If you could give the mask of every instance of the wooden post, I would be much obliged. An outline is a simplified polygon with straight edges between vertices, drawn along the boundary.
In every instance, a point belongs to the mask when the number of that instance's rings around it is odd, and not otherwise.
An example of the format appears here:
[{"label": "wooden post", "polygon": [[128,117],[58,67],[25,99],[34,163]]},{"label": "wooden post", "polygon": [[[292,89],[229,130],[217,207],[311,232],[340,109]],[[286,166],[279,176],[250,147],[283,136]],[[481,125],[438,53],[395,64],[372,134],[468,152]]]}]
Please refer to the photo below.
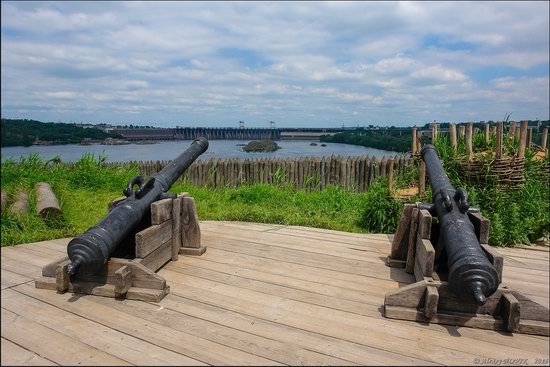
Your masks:
[{"label": "wooden post", "polygon": [[453,152],[456,153],[457,149],[457,136],[456,125],[455,123],[451,123],[449,127],[450,141]]},{"label": "wooden post", "polygon": [[516,125],[515,121],[511,121],[510,124],[508,133],[508,137],[509,141],[513,140],[515,133],[516,129]]},{"label": "wooden post", "polygon": [[417,128],[412,128],[412,155],[415,156],[413,155],[417,154]]},{"label": "wooden post", "polygon": [[466,125],[462,124],[459,127],[459,138],[463,138],[465,135],[465,126]]},{"label": "wooden post", "polygon": [[533,128],[528,128],[527,132],[526,149],[530,150],[531,149],[532,139],[533,132]]},{"label": "wooden post", "polygon": [[8,203],[8,196],[6,192],[2,191],[1,192],[1,210],[3,210],[7,207]]},{"label": "wooden post", "polygon": [[495,159],[500,159],[502,156],[503,135],[503,123],[502,121],[497,123],[497,129],[495,145]]},{"label": "wooden post", "polygon": [[518,158],[522,158],[525,156],[525,152],[527,137],[527,133],[528,121],[524,120],[520,122],[520,138],[517,155]]},{"label": "wooden post", "polygon": [[548,128],[544,128],[542,133],[541,140],[541,148],[545,153],[545,157],[548,151],[547,146]]},{"label": "wooden post", "polygon": [[469,122],[467,123],[466,134],[466,153],[469,161],[472,157],[473,155],[472,143],[473,123]]},{"label": "wooden post", "polygon": [[177,261],[180,248],[182,247],[182,236],[180,232],[182,230],[181,221],[181,211],[183,196],[179,196],[172,199],[172,248],[171,255],[172,261]]},{"label": "wooden post", "polygon": [[394,161],[393,159],[389,159],[388,162],[387,170],[388,182],[388,188],[390,192],[391,193],[393,189],[393,179]]},{"label": "wooden post", "polygon": [[431,126],[431,130],[432,144],[434,144],[437,139],[437,125],[434,123],[432,123]]},{"label": "wooden post", "polygon": [[484,126],[484,135],[485,145],[487,146],[489,144],[490,136],[490,125],[489,123],[485,123]]}]

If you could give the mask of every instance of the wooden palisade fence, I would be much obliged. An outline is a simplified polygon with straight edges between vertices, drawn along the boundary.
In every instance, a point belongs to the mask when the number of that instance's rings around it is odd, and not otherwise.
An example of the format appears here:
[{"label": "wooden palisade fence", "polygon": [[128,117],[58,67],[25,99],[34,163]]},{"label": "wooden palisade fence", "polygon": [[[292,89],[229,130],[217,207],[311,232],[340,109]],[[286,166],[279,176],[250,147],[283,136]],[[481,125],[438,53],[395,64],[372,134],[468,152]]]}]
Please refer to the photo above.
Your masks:
[{"label": "wooden palisade fence", "polygon": [[[334,155],[327,157],[273,158],[251,159],[221,159],[199,160],[193,163],[180,179],[193,184],[210,188],[235,187],[245,184],[263,183],[280,185],[289,184],[298,188],[317,189],[321,190],[330,185],[335,185],[358,192],[365,192],[375,179],[382,177],[388,177],[388,183],[391,188],[394,177],[412,168],[413,160],[405,155],[398,155],[380,159],[368,156],[343,157]],[[141,175],[149,176],[161,170],[170,161],[132,161],[136,164]],[[121,163],[106,163],[110,165],[116,165]]]}]

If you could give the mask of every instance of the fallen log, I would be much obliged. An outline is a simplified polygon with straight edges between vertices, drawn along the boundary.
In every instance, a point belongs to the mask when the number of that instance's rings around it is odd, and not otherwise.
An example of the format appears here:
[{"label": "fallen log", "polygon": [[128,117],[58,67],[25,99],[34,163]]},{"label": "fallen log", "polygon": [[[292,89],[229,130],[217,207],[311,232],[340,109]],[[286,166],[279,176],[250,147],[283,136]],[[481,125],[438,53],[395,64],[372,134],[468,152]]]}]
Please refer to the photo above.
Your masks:
[{"label": "fallen log", "polygon": [[36,193],[36,212],[39,217],[46,218],[44,217],[60,216],[62,213],[58,200],[55,195],[49,184],[44,182],[41,182],[35,185]]}]

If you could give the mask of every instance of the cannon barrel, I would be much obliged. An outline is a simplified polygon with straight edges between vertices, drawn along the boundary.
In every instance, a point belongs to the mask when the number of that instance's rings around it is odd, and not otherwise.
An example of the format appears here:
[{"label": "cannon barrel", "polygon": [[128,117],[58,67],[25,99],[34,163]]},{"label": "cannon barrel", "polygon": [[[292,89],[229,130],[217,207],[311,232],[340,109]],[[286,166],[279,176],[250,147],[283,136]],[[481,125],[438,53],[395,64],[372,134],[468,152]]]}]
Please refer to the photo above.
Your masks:
[{"label": "cannon barrel", "polygon": [[432,198],[439,221],[440,229],[440,236],[443,242],[447,254],[449,274],[448,281],[454,293],[462,299],[468,301],[472,301],[479,305],[484,304],[487,298],[497,290],[499,283],[498,273],[494,266],[489,262],[481,247],[473,225],[467,214],[469,208],[466,192],[462,189],[455,190],[448,178],[443,168],[436,151],[434,145],[424,145],[421,151],[421,156],[425,163],[432,191]]},{"label": "cannon barrel", "polygon": [[[190,147],[160,171],[145,181],[139,176],[132,179],[124,190],[124,194],[127,198],[106,215],[98,224],[71,240],[67,246],[67,250],[71,263],[68,267],[69,274],[74,275],[77,271],[82,273],[93,274],[98,272],[111,256],[119,244],[139,226],[144,216],[148,214],[152,203],[160,199],[171,186],[196,159],[208,149],[208,142],[207,138],[199,137],[193,141]],[[135,192],[133,188],[136,184],[140,186]]]}]

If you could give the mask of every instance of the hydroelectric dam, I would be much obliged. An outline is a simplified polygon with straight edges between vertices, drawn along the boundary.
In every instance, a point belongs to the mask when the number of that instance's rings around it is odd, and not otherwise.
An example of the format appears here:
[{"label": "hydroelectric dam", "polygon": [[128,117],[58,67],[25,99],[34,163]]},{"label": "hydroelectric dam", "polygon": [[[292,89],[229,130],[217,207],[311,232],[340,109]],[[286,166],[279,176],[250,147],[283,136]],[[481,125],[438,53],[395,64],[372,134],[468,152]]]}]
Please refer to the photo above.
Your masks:
[{"label": "hydroelectric dam", "polygon": [[119,128],[110,130],[111,133],[118,134],[131,141],[144,140],[191,140],[197,137],[202,136],[210,140],[314,140],[318,141],[321,135],[332,135],[347,130],[343,128],[216,128],[194,127],[178,127],[176,128]]}]

